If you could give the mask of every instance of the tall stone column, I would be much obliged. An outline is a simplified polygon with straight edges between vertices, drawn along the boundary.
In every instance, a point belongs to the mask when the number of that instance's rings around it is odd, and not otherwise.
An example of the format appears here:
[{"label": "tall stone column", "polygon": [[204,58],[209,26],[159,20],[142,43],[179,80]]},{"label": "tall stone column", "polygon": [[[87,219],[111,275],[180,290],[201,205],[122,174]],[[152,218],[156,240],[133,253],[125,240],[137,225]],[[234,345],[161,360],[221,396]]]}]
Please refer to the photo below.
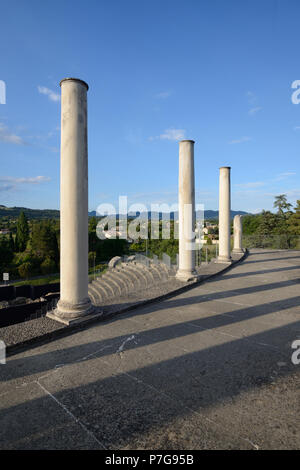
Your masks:
[{"label": "tall stone column", "polygon": [[55,313],[56,319],[72,320],[92,312],[93,308],[88,295],[88,161],[87,138],[87,94],[88,86],[84,81],[74,78],[67,78],[60,81],[61,91],[61,162],[60,185],[60,298]]},{"label": "tall stone column", "polygon": [[185,282],[194,279],[197,274],[195,270],[195,193],[194,170],[194,140],[182,140],[179,144],[179,265],[176,277],[180,280]]},{"label": "tall stone column", "polygon": [[240,254],[243,253],[242,244],[242,215],[236,215],[234,218],[233,224],[234,238],[234,247],[232,251],[234,253]]},{"label": "tall stone column", "polygon": [[230,248],[230,208],[231,204],[230,199],[230,167],[220,167],[219,192],[219,254],[217,260],[218,263],[231,263]]}]

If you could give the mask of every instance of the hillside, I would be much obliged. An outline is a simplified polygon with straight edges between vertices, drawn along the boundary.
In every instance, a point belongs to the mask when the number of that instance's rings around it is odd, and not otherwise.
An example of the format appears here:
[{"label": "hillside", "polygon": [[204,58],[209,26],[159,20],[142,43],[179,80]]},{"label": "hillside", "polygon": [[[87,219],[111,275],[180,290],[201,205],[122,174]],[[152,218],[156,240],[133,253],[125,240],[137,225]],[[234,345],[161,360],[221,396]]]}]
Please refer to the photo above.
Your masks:
[{"label": "hillside", "polygon": [[59,210],[43,209],[42,210],[38,209],[31,209],[23,207],[8,207],[1,205],[0,206],[0,217],[4,217],[17,218],[22,211],[23,211],[27,218],[30,219],[42,219],[59,218],[60,213]]},{"label": "hillside", "polygon": [[[218,211],[214,210],[205,210],[204,212],[204,216],[205,220],[210,219],[218,219],[219,213]],[[136,212],[138,213],[129,212],[128,215],[129,218],[135,218],[138,214],[139,216],[139,213],[142,218],[146,218],[150,219],[151,215],[151,211],[143,213]],[[231,210],[231,219],[233,219],[235,215],[247,215],[250,213],[243,211],[237,211]],[[171,220],[178,219],[178,213],[176,212],[171,212],[170,214],[170,218]],[[157,218],[158,214],[161,221],[163,213],[159,213],[155,212],[154,214]],[[91,216],[96,216],[96,211],[93,211],[88,214]],[[119,214],[115,215],[118,219]],[[197,215],[201,215],[198,213],[197,211]]]},{"label": "hillside", "polygon": [[[17,218],[22,210],[28,219],[42,219],[59,218],[60,214],[60,210],[46,209],[33,209],[21,207],[7,207],[3,205],[0,205],[0,217],[4,217]],[[214,210],[205,210],[205,219],[218,219],[218,211]],[[238,214],[243,215],[249,214],[244,211],[235,211],[231,210],[231,218]],[[178,217],[176,213],[172,212],[170,218],[173,219]],[[96,211],[89,212],[89,216],[96,216]],[[133,213],[129,213],[128,216],[134,218],[136,215]],[[162,217],[162,212],[159,215],[160,220]],[[151,214],[149,210],[148,215],[149,219]],[[146,217],[147,213],[142,214],[142,216]]]}]

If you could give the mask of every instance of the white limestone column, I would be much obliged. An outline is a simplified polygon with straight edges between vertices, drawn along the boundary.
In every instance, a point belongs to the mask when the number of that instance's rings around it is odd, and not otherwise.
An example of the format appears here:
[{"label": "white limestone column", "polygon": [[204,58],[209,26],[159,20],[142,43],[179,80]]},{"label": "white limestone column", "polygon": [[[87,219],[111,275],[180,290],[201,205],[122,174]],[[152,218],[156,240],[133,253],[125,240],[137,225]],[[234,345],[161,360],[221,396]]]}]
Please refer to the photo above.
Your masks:
[{"label": "white limestone column", "polygon": [[243,253],[242,244],[242,215],[236,215],[234,218],[233,224],[234,238],[234,246],[232,252],[238,254]]},{"label": "white limestone column", "polygon": [[179,144],[179,265],[176,277],[180,280],[185,282],[194,279],[197,274],[195,270],[195,193],[194,170],[194,140],[182,140]]},{"label": "white limestone column", "polygon": [[218,263],[231,263],[230,248],[230,208],[231,204],[230,199],[230,167],[220,167],[219,186],[219,254],[217,260]]},{"label": "white limestone column", "polygon": [[54,315],[64,319],[73,319],[91,313],[93,308],[88,295],[88,161],[87,138],[87,94],[88,86],[84,81],[74,78],[67,78],[60,81],[61,91],[61,163],[60,186],[60,298]]}]

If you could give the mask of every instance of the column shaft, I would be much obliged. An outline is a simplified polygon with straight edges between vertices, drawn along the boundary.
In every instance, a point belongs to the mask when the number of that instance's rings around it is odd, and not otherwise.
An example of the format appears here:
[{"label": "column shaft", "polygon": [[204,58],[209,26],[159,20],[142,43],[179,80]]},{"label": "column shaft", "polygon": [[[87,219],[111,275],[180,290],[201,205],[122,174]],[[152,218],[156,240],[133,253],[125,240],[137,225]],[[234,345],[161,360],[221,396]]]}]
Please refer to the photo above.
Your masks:
[{"label": "column shaft", "polygon": [[236,253],[243,253],[242,244],[242,216],[240,215],[236,215],[234,218],[233,228],[234,230],[234,245],[233,252]]},{"label": "column shaft", "polygon": [[176,277],[184,282],[194,278],[196,274],[195,269],[195,194],[194,171],[194,141],[190,140],[184,140],[179,143],[179,266]]},{"label": "column shaft", "polygon": [[219,192],[219,254],[217,262],[223,263],[221,262],[227,263],[231,262],[230,249],[230,208],[231,204],[230,197],[230,167],[220,167]]},{"label": "column shaft", "polygon": [[66,79],[61,81],[61,162],[60,213],[60,298],[56,315],[65,318],[73,318],[90,313],[92,307],[88,295],[88,161],[87,138],[87,92],[88,86],[83,81],[76,79]]}]

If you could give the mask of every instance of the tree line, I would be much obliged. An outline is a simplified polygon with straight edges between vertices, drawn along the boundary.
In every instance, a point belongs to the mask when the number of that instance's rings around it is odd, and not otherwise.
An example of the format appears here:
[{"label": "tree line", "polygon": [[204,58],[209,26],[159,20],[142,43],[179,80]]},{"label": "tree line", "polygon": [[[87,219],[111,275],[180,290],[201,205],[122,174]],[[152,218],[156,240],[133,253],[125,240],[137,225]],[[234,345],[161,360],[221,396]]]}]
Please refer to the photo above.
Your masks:
[{"label": "tree line", "polygon": [[260,214],[243,216],[243,227],[244,243],[246,247],[259,247],[283,249],[300,249],[300,200],[297,200],[295,208],[289,203],[285,194],[282,194],[275,197],[274,205],[273,206],[276,212],[267,211],[263,210]]},{"label": "tree line", "polygon": [[[59,251],[60,239],[60,227],[59,220],[55,219],[51,219],[38,221],[34,220],[28,220],[23,210],[19,216],[15,225],[11,223],[9,227],[10,231],[8,236],[0,235],[0,267],[1,273],[5,272],[9,272],[11,279],[35,277],[35,276],[46,275],[59,272],[60,250]],[[127,240],[99,240],[96,235],[96,226],[98,222],[96,217],[89,218],[89,261],[90,267],[95,266],[103,261],[107,261],[115,255],[122,255],[128,251]]]},{"label": "tree line", "polygon": [[[0,266],[1,272],[9,272],[11,279],[31,277],[59,272],[59,258],[60,227],[58,219],[39,220],[28,220],[24,212],[21,212],[15,225],[10,224],[10,232],[8,236],[0,235]],[[243,216],[244,247],[262,247],[287,249],[291,248],[300,249],[300,200],[298,200],[294,209],[284,193],[275,197],[274,206],[275,212],[263,210],[260,214]],[[151,222],[148,223],[148,240],[139,239],[130,244],[124,239],[110,239],[100,240],[96,234],[96,228],[99,218],[95,217],[89,217],[89,267],[96,267],[114,256],[140,252],[161,256],[164,253],[168,254],[174,261],[178,252],[178,240],[174,238],[174,221],[170,221],[170,239],[166,240],[161,239],[151,240]],[[217,230],[213,238],[217,238]],[[162,226],[160,221],[160,232]]]}]

